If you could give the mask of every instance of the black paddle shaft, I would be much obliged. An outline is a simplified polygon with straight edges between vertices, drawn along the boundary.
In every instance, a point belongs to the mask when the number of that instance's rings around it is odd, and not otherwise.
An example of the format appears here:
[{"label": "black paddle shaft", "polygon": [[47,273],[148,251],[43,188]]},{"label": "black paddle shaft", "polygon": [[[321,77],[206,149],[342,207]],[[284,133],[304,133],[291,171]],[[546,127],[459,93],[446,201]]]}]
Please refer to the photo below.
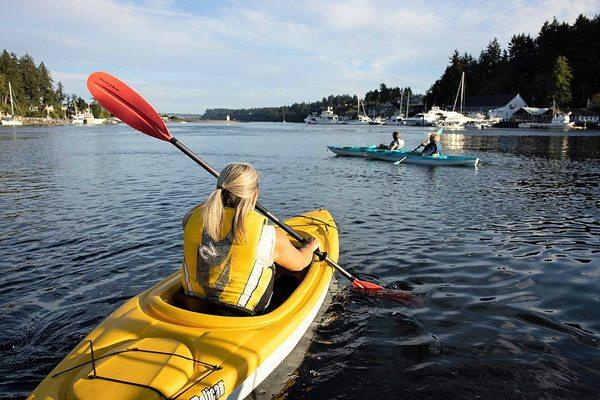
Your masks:
[{"label": "black paddle shaft", "polygon": [[[219,178],[219,172],[207,163],[186,146],[173,137],[168,141],[172,144],[216,178]],[[301,236],[289,226],[279,219],[264,207],[258,203],[257,203],[255,207],[258,211],[285,231],[289,235],[302,244],[306,243],[306,239]],[[316,250],[315,254],[319,259],[324,261],[339,272],[345,277],[352,282],[356,280],[354,276],[328,257],[326,253]]]}]

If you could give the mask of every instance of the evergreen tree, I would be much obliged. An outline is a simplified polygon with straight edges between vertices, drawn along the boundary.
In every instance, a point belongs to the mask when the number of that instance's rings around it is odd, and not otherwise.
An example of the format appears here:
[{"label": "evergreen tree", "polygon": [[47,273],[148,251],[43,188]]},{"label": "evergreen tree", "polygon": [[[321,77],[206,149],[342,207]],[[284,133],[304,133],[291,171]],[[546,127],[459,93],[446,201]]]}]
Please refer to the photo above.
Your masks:
[{"label": "evergreen tree", "polygon": [[555,101],[559,105],[564,105],[571,102],[572,97],[571,88],[571,83],[573,76],[571,69],[566,58],[562,56],[558,56],[554,65],[549,91],[549,101]]}]

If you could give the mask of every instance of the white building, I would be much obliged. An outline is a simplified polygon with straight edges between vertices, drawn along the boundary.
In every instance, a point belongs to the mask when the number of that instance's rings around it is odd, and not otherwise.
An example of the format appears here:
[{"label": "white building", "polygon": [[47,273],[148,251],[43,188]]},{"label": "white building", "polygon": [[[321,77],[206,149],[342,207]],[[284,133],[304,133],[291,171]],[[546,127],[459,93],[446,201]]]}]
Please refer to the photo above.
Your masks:
[{"label": "white building", "polygon": [[526,103],[518,93],[517,95],[500,95],[478,96],[471,96],[466,98],[466,109],[467,113],[472,114],[481,113],[486,114],[488,118],[493,119],[509,120],[516,111],[524,107],[528,107]]}]

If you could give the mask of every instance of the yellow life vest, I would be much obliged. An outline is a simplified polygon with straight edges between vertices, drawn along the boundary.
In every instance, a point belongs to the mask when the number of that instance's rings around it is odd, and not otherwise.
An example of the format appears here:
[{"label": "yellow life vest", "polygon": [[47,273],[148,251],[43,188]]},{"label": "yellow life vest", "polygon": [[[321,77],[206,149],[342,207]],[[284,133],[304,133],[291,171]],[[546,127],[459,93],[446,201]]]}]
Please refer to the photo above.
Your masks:
[{"label": "yellow life vest", "polygon": [[215,241],[202,230],[202,206],[192,211],[184,227],[184,261],[182,267],[182,283],[186,294],[195,296],[253,314],[266,306],[270,300],[274,276],[274,266],[257,257],[257,252],[264,228],[271,228],[266,223],[266,218],[253,210],[245,219],[246,234],[244,243],[235,242],[233,224],[236,208],[225,208],[222,223],[222,237]]}]

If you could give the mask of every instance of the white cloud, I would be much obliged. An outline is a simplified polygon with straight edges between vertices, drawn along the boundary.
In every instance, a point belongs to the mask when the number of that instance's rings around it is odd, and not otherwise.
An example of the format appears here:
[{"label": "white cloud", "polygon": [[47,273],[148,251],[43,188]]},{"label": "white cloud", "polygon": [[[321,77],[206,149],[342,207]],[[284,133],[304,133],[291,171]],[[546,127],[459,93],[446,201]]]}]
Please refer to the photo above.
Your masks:
[{"label": "white cloud", "polygon": [[112,72],[137,86],[159,110],[197,112],[207,107],[223,106],[230,107],[287,104],[294,101],[314,100],[332,93],[363,93],[382,82],[394,85],[409,86],[423,92],[443,71],[453,49],[477,54],[495,36],[505,45],[513,33],[537,33],[543,21],[555,17],[572,21],[580,13],[591,15],[600,11],[598,0],[580,0],[576,4],[559,0],[535,1],[517,0],[453,2],[425,1],[358,0],[342,1],[280,1],[209,3],[181,3],[170,0],[150,0],[142,3],[120,2],[113,0],[81,1],[56,0],[49,2],[11,0],[3,2],[3,11],[0,15],[0,31],[7,49],[20,53],[28,52],[37,60],[43,60],[54,73],[54,78],[64,82],[66,90],[87,96],[84,77],[98,69]]}]

